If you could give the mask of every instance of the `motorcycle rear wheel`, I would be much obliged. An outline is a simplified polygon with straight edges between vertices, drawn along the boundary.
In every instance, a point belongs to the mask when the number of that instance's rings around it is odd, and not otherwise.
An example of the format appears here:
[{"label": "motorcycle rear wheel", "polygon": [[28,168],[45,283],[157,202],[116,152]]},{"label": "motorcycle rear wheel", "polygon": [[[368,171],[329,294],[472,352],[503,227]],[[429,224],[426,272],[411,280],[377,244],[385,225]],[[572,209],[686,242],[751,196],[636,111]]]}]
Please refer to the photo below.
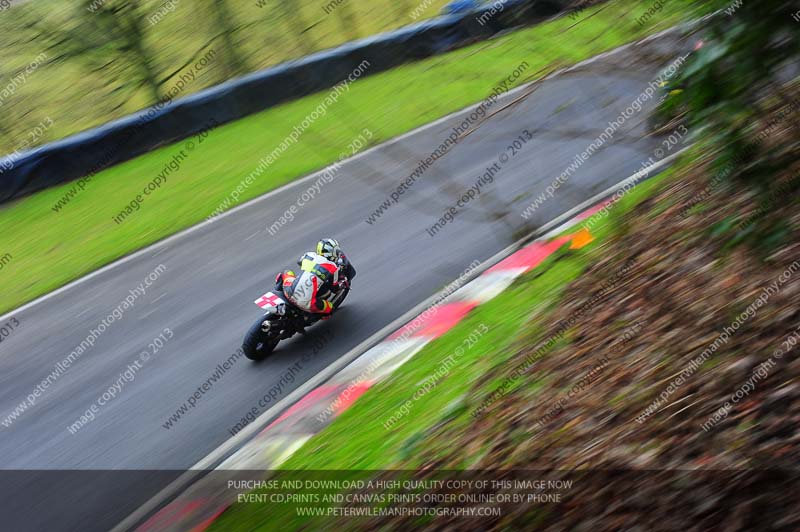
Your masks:
[{"label": "motorcycle rear wheel", "polygon": [[249,329],[243,342],[242,348],[245,355],[248,359],[255,361],[261,361],[271,354],[280,341],[279,335],[275,332],[271,334],[263,331],[262,324],[266,321],[277,322],[274,316],[263,316]]}]

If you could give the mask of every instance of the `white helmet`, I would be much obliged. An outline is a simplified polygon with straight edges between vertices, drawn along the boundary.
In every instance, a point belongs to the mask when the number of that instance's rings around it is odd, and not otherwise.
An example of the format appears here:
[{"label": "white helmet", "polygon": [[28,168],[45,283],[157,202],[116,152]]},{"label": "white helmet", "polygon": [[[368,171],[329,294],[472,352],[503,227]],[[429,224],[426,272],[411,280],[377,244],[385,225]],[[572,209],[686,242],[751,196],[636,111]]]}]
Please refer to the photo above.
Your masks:
[{"label": "white helmet", "polygon": [[326,238],[321,240],[317,243],[316,252],[318,254],[333,262],[336,262],[342,254],[342,252],[338,241],[332,238]]}]

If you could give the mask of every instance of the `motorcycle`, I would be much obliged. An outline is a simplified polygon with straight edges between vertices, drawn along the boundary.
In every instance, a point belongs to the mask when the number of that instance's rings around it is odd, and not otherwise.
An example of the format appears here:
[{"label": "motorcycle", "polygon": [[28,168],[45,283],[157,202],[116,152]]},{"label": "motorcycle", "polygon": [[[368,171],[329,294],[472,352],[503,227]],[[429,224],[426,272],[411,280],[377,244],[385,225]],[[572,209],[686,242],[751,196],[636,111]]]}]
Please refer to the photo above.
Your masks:
[{"label": "motorcycle", "polygon": [[[305,328],[321,320],[321,315],[308,313],[291,303],[287,298],[270,291],[253,302],[265,312],[248,331],[244,339],[242,348],[245,355],[249,360],[259,361],[263,360],[274,351],[280,341],[288,339],[299,333],[305,335]],[[334,306],[334,310],[339,308],[350,291],[349,279],[343,278],[340,282],[340,289],[336,291],[330,300]],[[313,275],[305,271],[303,275]]]}]

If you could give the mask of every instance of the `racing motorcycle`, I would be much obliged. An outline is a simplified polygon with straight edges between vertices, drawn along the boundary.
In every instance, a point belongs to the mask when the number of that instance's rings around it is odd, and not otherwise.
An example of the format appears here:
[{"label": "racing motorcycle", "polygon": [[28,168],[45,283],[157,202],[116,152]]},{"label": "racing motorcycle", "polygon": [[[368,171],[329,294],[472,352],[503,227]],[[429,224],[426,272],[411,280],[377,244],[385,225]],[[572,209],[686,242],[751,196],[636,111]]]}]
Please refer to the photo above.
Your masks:
[{"label": "racing motorcycle", "polygon": [[[265,312],[248,331],[244,339],[242,348],[245,355],[249,360],[259,361],[265,359],[276,347],[281,340],[289,339],[296,334],[305,334],[305,328],[322,319],[321,315],[308,313],[296,306],[288,300],[294,294],[288,294],[284,297],[270,291],[253,302]],[[345,277],[341,277],[339,283],[340,288],[334,292],[330,300],[336,310],[343,302],[350,290],[349,280]],[[301,291],[311,283],[313,273],[303,272],[295,292]]]}]

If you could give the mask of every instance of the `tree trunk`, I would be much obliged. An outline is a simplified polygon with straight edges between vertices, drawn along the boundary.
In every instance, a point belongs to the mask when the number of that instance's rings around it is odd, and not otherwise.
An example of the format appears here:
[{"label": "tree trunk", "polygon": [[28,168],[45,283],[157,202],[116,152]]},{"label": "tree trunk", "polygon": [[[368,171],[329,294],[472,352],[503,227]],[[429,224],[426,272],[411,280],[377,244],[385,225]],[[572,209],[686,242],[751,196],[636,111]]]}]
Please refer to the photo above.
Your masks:
[{"label": "tree trunk", "polygon": [[225,49],[225,77],[228,78],[247,73],[250,69],[246,61],[239,52],[234,39],[236,28],[235,20],[226,0],[211,0],[211,4],[214,15],[214,22],[219,28],[223,35],[223,41]]}]

